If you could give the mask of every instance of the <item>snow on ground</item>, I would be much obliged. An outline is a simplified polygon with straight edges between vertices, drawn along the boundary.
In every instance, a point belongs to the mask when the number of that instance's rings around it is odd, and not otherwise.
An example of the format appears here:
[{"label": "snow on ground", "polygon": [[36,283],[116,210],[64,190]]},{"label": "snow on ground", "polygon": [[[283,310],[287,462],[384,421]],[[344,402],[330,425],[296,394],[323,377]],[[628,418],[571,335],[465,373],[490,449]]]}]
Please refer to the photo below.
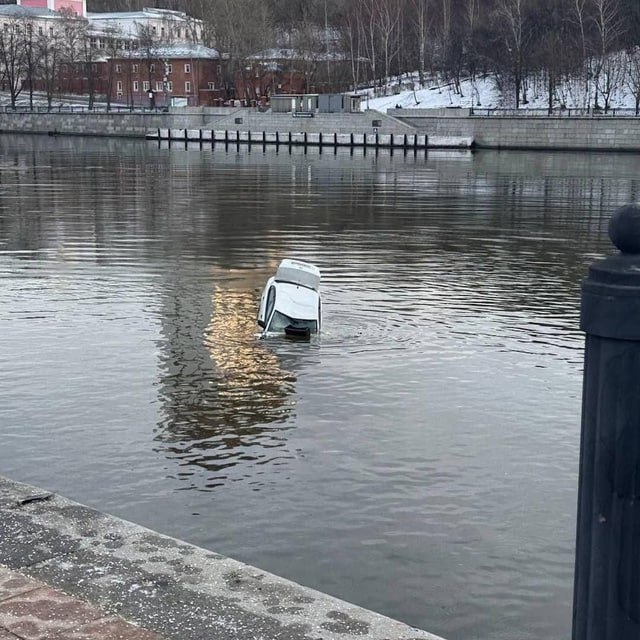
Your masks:
[{"label": "snow on ground", "polygon": [[[363,91],[362,109],[373,109],[385,113],[389,109],[399,106],[405,109],[424,109],[450,107],[472,107],[484,109],[501,108],[514,108],[512,96],[505,97],[497,87],[494,78],[490,76],[478,78],[473,82],[467,79],[461,82],[461,92],[456,94],[452,83],[429,81],[421,89],[416,73],[396,80],[385,87],[386,95],[375,98],[373,89]],[[593,86],[586,90],[583,81],[575,80],[566,81],[556,89],[555,108],[560,108],[562,103],[567,109],[583,109],[589,105],[593,106],[595,91]],[[521,109],[548,109],[548,99],[544,82],[531,82],[528,91],[528,103],[519,105]],[[628,87],[620,86],[611,99],[611,108],[635,109],[635,100]],[[600,97],[599,102],[602,108],[604,100]]]},{"label": "snow on ground", "polygon": [[[373,97],[373,91],[369,92],[370,98],[362,100],[363,109],[369,108],[384,112],[399,105],[403,108],[417,108],[462,107],[481,106],[487,108],[500,106],[501,96],[492,78],[479,78],[473,83],[469,80],[462,81],[460,94],[456,93],[452,84],[431,82],[427,83],[427,88],[417,88],[413,91],[412,86],[419,87],[417,79],[409,78],[393,85],[387,87],[388,95],[380,97]],[[399,94],[394,92],[399,90]]]}]

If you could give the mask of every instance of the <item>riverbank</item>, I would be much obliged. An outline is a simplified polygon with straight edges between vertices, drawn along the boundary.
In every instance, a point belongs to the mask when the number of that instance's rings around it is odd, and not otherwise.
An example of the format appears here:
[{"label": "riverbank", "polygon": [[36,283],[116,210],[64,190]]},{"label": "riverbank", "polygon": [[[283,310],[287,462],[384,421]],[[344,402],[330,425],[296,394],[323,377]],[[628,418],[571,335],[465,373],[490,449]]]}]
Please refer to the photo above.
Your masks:
[{"label": "riverbank", "polygon": [[176,132],[184,140],[184,131],[203,131],[195,139],[212,135],[213,131],[227,132],[237,138],[244,136],[257,140],[267,136],[288,140],[289,136],[318,136],[334,145],[337,136],[346,139],[353,135],[361,139],[368,135],[372,141],[376,135],[402,142],[400,146],[405,146],[405,136],[419,136],[427,140],[427,147],[471,147],[491,149],[502,149],[580,151],[640,151],[640,118],[607,116],[572,117],[512,115],[508,116],[478,116],[464,109],[393,109],[391,114],[369,111],[350,114],[315,114],[311,117],[295,117],[290,113],[263,113],[250,109],[202,108],[176,108],[166,112],[54,112],[50,113],[18,112],[0,112],[0,133],[23,133],[145,138],[150,135],[158,137],[160,131]]},{"label": "riverbank", "polygon": [[[376,640],[440,640],[436,636],[302,586],[256,568],[97,511],[41,489],[0,477],[0,583],[13,584],[13,589],[0,590],[0,639],[49,637],[35,634],[34,620],[58,619],[55,631],[65,638],[110,638],[106,635],[73,635],[63,621],[74,619],[79,626],[107,623],[132,634],[114,637],[148,640],[159,637],[180,640],[242,639],[285,640],[370,638]],[[47,614],[46,600],[53,602],[55,614]],[[28,592],[42,597],[24,597]]]}]

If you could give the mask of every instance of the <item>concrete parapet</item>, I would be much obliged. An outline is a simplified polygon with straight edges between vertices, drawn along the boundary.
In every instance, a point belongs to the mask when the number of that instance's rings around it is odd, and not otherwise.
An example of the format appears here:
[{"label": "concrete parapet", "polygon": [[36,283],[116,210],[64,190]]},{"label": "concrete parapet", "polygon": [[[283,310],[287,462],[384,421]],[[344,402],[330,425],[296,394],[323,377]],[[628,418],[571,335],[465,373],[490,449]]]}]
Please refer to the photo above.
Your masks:
[{"label": "concrete parapet", "polygon": [[186,130],[199,133],[187,134],[187,139],[200,140],[200,131],[234,131],[232,140],[247,140],[250,132],[252,142],[262,142],[264,132],[279,135],[279,142],[285,142],[289,135],[322,134],[324,145],[331,136],[331,144],[355,146],[350,136],[366,136],[366,146],[374,146],[377,133],[379,146],[386,146],[387,136],[394,136],[394,142],[387,146],[412,146],[395,143],[396,136],[428,135],[428,147],[467,148],[471,145],[481,148],[515,149],[622,151],[640,151],[640,118],[590,117],[552,118],[515,116],[465,116],[463,110],[455,116],[426,115],[424,110],[394,110],[394,117],[371,111],[355,114],[316,114],[311,118],[295,118],[290,114],[272,114],[249,110],[215,110],[202,108],[193,113],[184,109],[163,113],[120,112],[116,113],[0,113],[0,132],[10,132],[123,137],[159,137],[168,140],[168,131]]},{"label": "concrete parapet", "polygon": [[0,563],[130,621],[170,639],[189,640],[240,640],[258,638],[265,640],[346,640],[365,637],[374,640],[440,640],[436,636],[305,587],[256,568],[99,512],[43,490],[0,477]]},{"label": "concrete parapet", "polygon": [[426,115],[420,110],[397,110],[403,112],[395,114],[397,118],[412,126],[421,133],[426,133],[432,139],[445,138],[469,138],[474,140],[476,146],[480,148],[509,149],[554,150],[635,151],[640,151],[640,118],[590,117],[555,118],[516,116],[467,116],[447,117]]}]

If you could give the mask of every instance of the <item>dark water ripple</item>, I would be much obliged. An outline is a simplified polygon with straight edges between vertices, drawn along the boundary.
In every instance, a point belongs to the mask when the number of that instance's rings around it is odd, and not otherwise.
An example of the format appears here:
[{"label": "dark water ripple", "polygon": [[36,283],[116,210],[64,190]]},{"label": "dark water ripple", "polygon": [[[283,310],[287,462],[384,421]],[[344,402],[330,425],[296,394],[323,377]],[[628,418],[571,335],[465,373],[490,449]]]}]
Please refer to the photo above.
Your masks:
[{"label": "dark water ripple", "polygon": [[[141,142],[0,137],[0,471],[257,565],[453,639],[528,640],[569,636],[583,338],[578,329],[579,288],[588,264],[607,250],[606,223],[613,208],[640,195],[639,160],[631,155],[487,153],[378,154],[183,148],[161,149]],[[260,339],[254,320],[261,288],[281,258],[290,255],[317,262],[323,272],[324,332],[307,343]]]}]

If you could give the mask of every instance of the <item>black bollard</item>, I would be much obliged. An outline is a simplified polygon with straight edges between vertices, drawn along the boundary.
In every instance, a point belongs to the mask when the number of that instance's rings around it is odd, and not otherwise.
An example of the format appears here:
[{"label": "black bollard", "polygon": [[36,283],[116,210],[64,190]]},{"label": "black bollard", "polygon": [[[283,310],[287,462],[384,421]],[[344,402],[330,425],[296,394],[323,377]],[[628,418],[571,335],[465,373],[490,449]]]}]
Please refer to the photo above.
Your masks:
[{"label": "black bollard", "polygon": [[573,617],[573,640],[638,640],[640,636],[640,206],[628,205],[617,210],[609,222],[609,236],[621,253],[592,264],[582,289],[581,327],[586,333],[583,397]]}]

